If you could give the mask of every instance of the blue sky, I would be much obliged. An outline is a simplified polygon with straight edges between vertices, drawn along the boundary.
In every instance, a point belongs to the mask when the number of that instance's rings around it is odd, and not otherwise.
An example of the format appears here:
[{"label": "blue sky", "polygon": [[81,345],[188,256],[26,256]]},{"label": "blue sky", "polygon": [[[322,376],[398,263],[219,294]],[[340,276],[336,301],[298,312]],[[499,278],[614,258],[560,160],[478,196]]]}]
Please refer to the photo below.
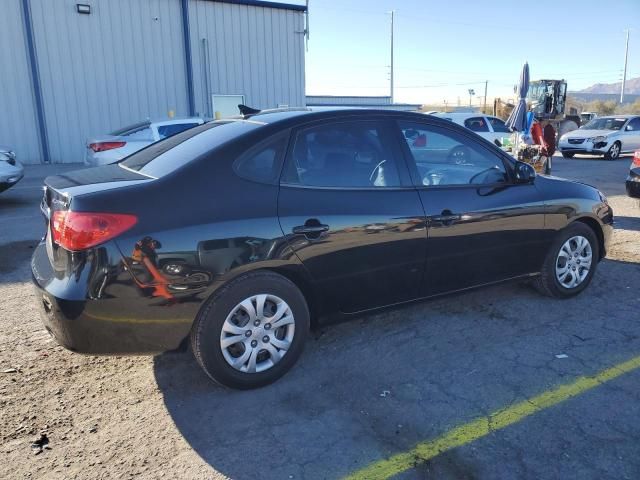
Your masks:
[{"label": "blue sky", "polygon": [[566,78],[570,90],[581,89],[597,82],[610,83],[621,80],[624,52],[624,30],[631,27],[628,78],[640,76],[640,0],[579,1],[553,0],[520,1],[410,0],[310,0],[310,40],[306,60],[306,94],[357,95],[387,95],[389,90],[389,10],[395,10],[395,100],[399,102],[442,103],[445,99],[451,104],[469,102],[468,88],[474,88],[477,95],[484,95],[484,81],[489,80],[488,97],[510,97],[524,60],[529,61],[532,78]]}]

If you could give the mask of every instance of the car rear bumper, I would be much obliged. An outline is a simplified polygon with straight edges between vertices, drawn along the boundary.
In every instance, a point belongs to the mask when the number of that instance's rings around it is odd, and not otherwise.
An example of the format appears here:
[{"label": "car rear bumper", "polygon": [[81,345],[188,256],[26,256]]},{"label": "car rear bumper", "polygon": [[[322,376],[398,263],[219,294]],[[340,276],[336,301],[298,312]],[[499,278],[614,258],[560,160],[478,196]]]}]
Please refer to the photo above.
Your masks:
[{"label": "car rear bumper", "polygon": [[46,243],[42,241],[35,249],[31,263],[36,300],[44,326],[59,344],[72,351],[87,354],[152,354],[176,349],[189,334],[194,317],[194,306],[186,304],[171,305],[148,296],[136,285],[131,274],[125,268],[118,250],[113,244],[96,248],[90,253],[73,254],[85,258],[71,260],[73,267],[70,275],[56,268],[50,259]]}]

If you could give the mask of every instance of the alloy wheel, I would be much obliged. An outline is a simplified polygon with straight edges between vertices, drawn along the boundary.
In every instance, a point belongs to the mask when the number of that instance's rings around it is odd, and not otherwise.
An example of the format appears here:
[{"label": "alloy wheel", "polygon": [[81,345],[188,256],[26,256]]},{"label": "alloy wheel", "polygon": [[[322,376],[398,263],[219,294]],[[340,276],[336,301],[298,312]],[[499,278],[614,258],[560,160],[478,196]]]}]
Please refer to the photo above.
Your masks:
[{"label": "alloy wheel", "polygon": [[616,141],[611,147],[609,152],[611,160],[612,159],[617,159],[619,155],[620,151],[620,147],[618,143]]},{"label": "alloy wheel", "polygon": [[584,236],[575,236],[568,239],[562,246],[557,256],[555,269],[556,273],[556,278],[563,287],[570,289],[577,287],[585,280],[589,273],[592,263],[592,248],[590,242]]},{"label": "alloy wheel", "polygon": [[295,323],[293,314],[290,307],[283,299],[271,294],[258,294],[245,299],[234,307],[227,317],[222,327],[220,338],[220,347],[226,362],[236,370],[246,373],[258,373],[269,369],[279,362],[291,347],[295,331]]}]

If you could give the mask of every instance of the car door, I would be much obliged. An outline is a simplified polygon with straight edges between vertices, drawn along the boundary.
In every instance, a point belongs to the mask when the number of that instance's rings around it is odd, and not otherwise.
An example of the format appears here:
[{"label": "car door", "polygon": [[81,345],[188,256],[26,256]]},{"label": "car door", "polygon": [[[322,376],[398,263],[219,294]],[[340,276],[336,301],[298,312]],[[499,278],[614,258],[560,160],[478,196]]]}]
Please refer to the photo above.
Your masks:
[{"label": "car door", "polygon": [[627,124],[623,131],[622,146],[622,151],[633,151],[640,148],[640,117],[635,117],[630,120]]},{"label": "car door", "polygon": [[413,186],[399,146],[393,134],[394,126],[383,118],[368,120],[335,120],[312,124],[294,131],[281,180],[278,209],[281,226],[290,246],[305,266],[327,305],[344,312],[350,313],[413,299],[419,294],[425,259],[426,230],[424,212],[417,192]]},{"label": "car door", "polygon": [[[524,275],[539,271],[551,240],[551,234],[545,230],[544,219],[545,205],[534,183],[517,185],[513,180],[512,164],[500,150],[486,146],[462,130],[428,122],[400,121],[398,134],[408,140],[402,143],[408,164],[425,210],[428,225],[427,258],[422,294],[426,296],[444,293]],[[416,149],[408,139],[416,133],[426,138],[426,148]]]}]

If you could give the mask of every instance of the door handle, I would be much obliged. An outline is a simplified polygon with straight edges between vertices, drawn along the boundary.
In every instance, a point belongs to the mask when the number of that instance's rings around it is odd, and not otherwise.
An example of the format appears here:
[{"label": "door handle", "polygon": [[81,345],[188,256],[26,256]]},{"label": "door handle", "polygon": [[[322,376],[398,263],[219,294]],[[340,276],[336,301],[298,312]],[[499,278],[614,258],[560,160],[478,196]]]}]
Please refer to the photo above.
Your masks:
[{"label": "door handle", "polygon": [[318,238],[322,233],[327,231],[330,229],[329,225],[322,224],[316,219],[311,219],[306,221],[304,225],[300,226],[295,226],[292,230],[294,234],[302,234],[309,238]]},{"label": "door handle", "polygon": [[448,226],[456,222],[461,220],[461,214],[454,214],[449,210],[444,210],[441,215],[438,215],[430,217],[433,222],[439,223],[445,226]]}]

